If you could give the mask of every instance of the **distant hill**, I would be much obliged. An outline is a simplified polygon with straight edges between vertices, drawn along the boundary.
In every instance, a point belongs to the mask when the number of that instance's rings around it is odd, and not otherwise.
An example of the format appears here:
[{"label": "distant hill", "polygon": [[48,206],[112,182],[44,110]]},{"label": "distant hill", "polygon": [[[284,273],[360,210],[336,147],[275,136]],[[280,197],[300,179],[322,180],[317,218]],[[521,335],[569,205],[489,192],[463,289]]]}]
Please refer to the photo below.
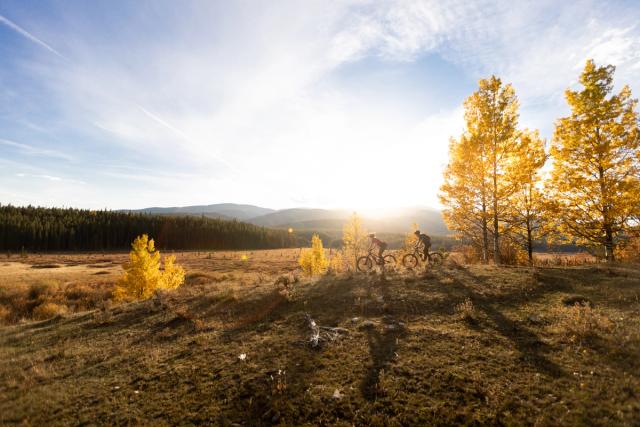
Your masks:
[{"label": "distant hill", "polygon": [[[250,205],[244,205],[229,203],[211,205],[161,208],[155,207],[133,211],[153,214],[172,215],[201,215],[226,219],[235,219],[257,225],[272,228],[286,228],[291,227],[297,230],[308,230],[321,231],[335,234],[340,231],[352,212],[348,210],[332,209],[298,208],[276,210]],[[401,209],[388,213],[383,217],[370,217],[363,215],[364,226],[369,230],[382,233],[404,233],[411,229],[411,225],[415,222],[423,230],[429,234],[442,236],[450,234],[442,218],[441,212],[435,209],[417,207]]]},{"label": "distant hill", "polygon": [[130,212],[166,215],[203,215],[209,217],[225,219],[236,219],[242,221],[274,212],[273,209],[264,208],[252,205],[228,203],[221,204],[201,205],[181,207],[153,207],[136,210],[129,210]]}]

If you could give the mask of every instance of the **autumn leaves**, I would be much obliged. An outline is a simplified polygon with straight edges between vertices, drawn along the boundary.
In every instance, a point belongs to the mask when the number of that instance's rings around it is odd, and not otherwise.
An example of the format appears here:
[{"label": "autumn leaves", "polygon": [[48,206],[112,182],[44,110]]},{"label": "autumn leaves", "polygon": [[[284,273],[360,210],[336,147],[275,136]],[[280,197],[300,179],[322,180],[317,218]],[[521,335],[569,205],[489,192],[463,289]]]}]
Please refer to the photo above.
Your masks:
[{"label": "autumn leaves", "polygon": [[555,239],[561,236],[577,243],[600,247],[608,260],[613,260],[616,248],[623,244],[637,225],[640,208],[640,145],[636,104],[627,85],[619,93],[613,94],[613,66],[599,67],[589,60],[580,78],[582,90],[567,90],[565,95],[572,114],[558,120],[549,152],[545,152],[545,143],[536,131],[518,128],[518,101],[513,87],[494,76],[480,81],[478,90],[465,101],[465,130],[459,138],[452,138],[450,144],[450,159],[445,172],[440,198],[445,208],[443,213],[448,226],[461,238],[475,246],[484,261],[501,262],[501,247],[504,241],[516,244],[523,249],[531,261],[533,243],[552,233]]}]

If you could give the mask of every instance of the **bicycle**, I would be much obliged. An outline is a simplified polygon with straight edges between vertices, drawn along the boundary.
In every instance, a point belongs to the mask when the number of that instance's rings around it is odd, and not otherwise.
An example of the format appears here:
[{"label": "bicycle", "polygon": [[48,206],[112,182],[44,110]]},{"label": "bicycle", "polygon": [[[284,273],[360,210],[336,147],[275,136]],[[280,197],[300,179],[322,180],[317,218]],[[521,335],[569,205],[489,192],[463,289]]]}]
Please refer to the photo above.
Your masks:
[{"label": "bicycle", "polygon": [[416,268],[420,261],[428,263],[429,267],[434,267],[442,265],[444,258],[442,254],[438,252],[428,252],[425,260],[424,252],[419,249],[419,245],[415,245],[413,253],[409,253],[404,255],[402,259],[402,265],[407,268]]},{"label": "bicycle", "polygon": [[383,269],[387,266],[391,266],[396,265],[397,262],[395,257],[390,254],[384,255],[382,258],[373,252],[373,249],[369,249],[367,255],[359,257],[356,264],[357,270],[361,272],[367,272],[372,270],[374,265],[380,265]]}]

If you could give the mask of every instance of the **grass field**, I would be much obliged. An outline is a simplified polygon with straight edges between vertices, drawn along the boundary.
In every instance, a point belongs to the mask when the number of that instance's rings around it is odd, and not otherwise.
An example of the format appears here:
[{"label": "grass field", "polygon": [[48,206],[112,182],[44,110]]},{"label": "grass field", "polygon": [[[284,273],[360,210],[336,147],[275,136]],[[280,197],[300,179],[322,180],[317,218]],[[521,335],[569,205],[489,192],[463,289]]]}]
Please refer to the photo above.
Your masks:
[{"label": "grass field", "polygon": [[[314,425],[321,424],[354,425],[502,424],[511,425],[638,425],[640,417],[640,268],[635,265],[517,268],[454,264],[430,272],[394,271],[386,274],[327,276],[308,280],[295,274],[297,250],[252,252],[177,253],[178,261],[187,269],[187,282],[182,288],[145,302],[116,305],[109,303],[109,294],[127,254],[29,256],[0,263],[0,302],[10,311],[0,332],[0,424],[55,425],[82,424],[127,424]],[[46,301],[66,307],[60,315],[41,321],[32,321],[33,310]],[[312,346],[310,318],[321,328],[319,346]],[[12,303],[24,304],[15,312]]]}]

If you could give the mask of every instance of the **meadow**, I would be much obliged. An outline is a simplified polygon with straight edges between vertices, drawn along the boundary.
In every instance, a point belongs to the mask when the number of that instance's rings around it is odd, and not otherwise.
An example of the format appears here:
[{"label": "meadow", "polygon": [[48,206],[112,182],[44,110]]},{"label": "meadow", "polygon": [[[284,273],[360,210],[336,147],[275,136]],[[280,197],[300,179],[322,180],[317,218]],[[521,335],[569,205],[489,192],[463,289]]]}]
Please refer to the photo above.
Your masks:
[{"label": "meadow", "polygon": [[[166,291],[147,301],[115,304],[109,297],[127,254],[117,253],[14,256],[0,263],[0,303],[4,308],[4,326],[0,328],[0,424],[55,425],[82,424],[131,424],[164,425],[205,423],[223,425],[409,425],[424,424],[635,425],[640,418],[640,298],[640,267],[634,265],[551,262],[535,267],[504,267],[461,264],[453,254],[442,267],[430,271],[398,269],[382,273],[302,276],[297,267],[298,249],[232,252],[176,252],[177,261],[186,268],[186,284],[174,291]],[[46,303],[58,305],[49,311],[36,309]]]}]

